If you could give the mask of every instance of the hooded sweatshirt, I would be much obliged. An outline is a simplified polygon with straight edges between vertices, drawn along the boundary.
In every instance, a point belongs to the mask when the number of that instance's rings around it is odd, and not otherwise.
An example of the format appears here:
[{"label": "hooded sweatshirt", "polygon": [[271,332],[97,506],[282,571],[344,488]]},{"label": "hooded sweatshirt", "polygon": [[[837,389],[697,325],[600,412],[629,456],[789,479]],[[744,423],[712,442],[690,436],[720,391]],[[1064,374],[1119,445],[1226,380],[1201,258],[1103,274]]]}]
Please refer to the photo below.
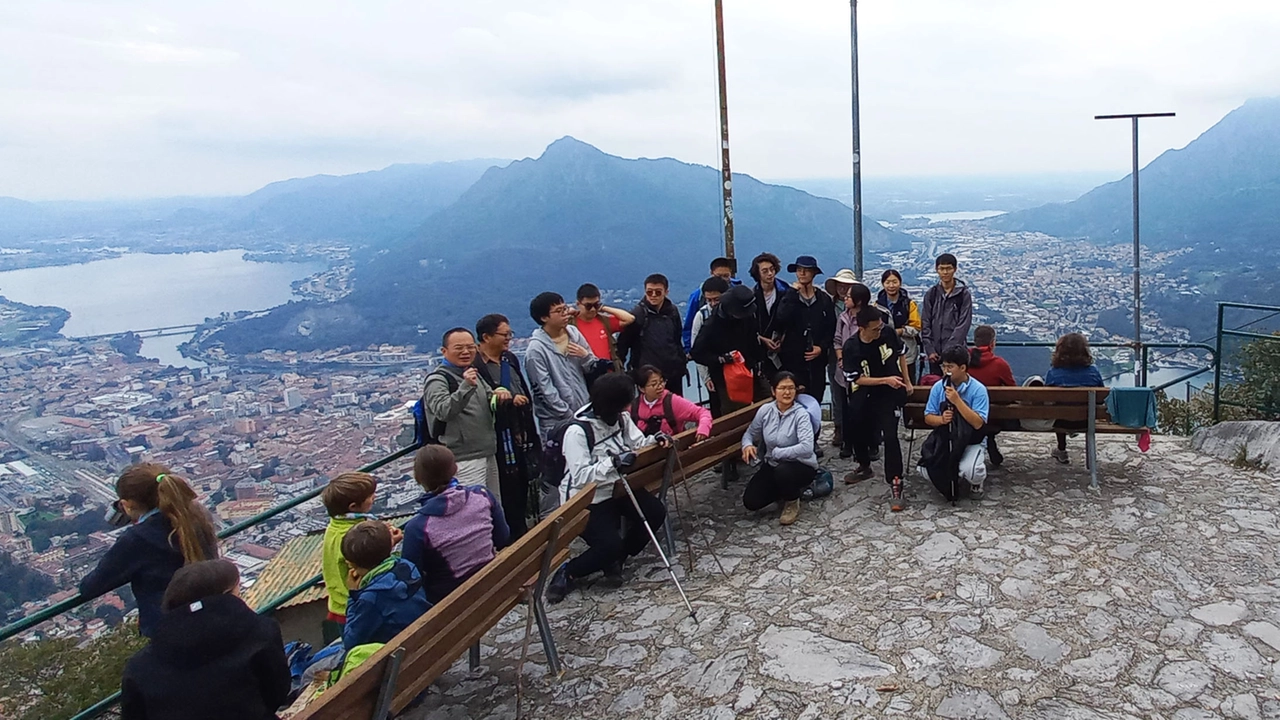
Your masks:
[{"label": "hooded sweatshirt", "polygon": [[164,613],[156,624],[150,644],[128,659],[121,682],[121,712],[123,720],[221,720],[232,718],[247,720],[276,719],[276,710],[287,701],[291,688],[291,679],[278,624],[273,619],[255,614],[243,601],[231,594],[210,596]]},{"label": "hooded sweatshirt", "polygon": [[[497,450],[494,428],[494,415],[491,403],[492,388],[482,378],[474,385],[462,379],[465,370],[446,361],[428,375],[424,383],[423,399],[428,422],[445,422],[444,432],[438,440],[452,451],[459,462],[493,457]],[[456,390],[450,392],[449,380],[442,373],[454,376]]]},{"label": "hooded sweatshirt", "polygon": [[416,566],[423,580],[427,600],[438,603],[482,567],[493,559],[497,551],[507,544],[509,537],[508,526],[500,506],[487,489],[481,486],[461,486],[456,479],[438,493],[428,493],[421,500],[420,508],[404,527],[403,558]]},{"label": "hooded sweatshirt", "polygon": [[566,465],[566,473],[560,484],[561,503],[566,503],[575,494],[587,485],[594,482],[602,489],[594,494],[593,504],[610,500],[613,496],[609,490],[622,476],[613,465],[612,456],[631,451],[637,451],[656,443],[655,438],[642,433],[625,411],[621,413],[616,423],[610,424],[598,418],[588,405],[575,413],[574,419],[587,423],[593,431],[594,445],[589,448],[585,432],[577,425],[570,426],[564,433],[562,450]]},{"label": "hooded sweatshirt", "polygon": [[945,292],[940,283],[934,285],[927,291],[923,301],[921,338],[925,356],[936,353],[940,354],[949,347],[956,346],[965,347],[972,320],[972,297],[966,285],[962,280],[957,279],[950,293]]},{"label": "hooded sweatshirt", "polygon": [[986,387],[1014,386],[1017,384],[1010,366],[1005,360],[994,353],[994,348],[989,346],[971,348],[967,374],[977,379]]},{"label": "hooded sweatshirt", "polygon": [[357,524],[365,520],[377,520],[376,516],[369,513],[348,513],[343,515],[330,517],[324,536],[322,546],[322,574],[328,597],[328,611],[332,619],[339,620],[345,615],[348,598],[347,576],[349,568],[341,552],[342,541],[348,531]]},{"label": "hooded sweatshirt", "polygon": [[[161,614],[161,599],[175,572],[185,564],[171,521],[159,511],[145,515],[143,520],[129,527],[106,553],[96,568],[83,578],[79,585],[79,593],[86,598],[97,597],[129,583],[135,597],[139,613],[139,632],[146,637],[151,637]],[[205,560],[218,557],[215,538],[209,538],[204,545]]]},{"label": "hooded sweatshirt", "polygon": [[425,597],[422,580],[416,566],[393,553],[378,566],[370,570],[361,580],[359,589],[350,592],[342,638],[343,646],[349,651],[358,645],[388,642],[433,606]]},{"label": "hooded sweatshirt", "polygon": [[525,368],[529,377],[541,439],[545,442],[551,431],[561,422],[571,419],[575,410],[590,402],[585,376],[597,361],[597,357],[590,353],[587,341],[575,327],[568,326],[569,341],[588,349],[588,356],[581,358],[572,357],[559,350],[550,336],[541,328],[534,331],[525,355]]}]

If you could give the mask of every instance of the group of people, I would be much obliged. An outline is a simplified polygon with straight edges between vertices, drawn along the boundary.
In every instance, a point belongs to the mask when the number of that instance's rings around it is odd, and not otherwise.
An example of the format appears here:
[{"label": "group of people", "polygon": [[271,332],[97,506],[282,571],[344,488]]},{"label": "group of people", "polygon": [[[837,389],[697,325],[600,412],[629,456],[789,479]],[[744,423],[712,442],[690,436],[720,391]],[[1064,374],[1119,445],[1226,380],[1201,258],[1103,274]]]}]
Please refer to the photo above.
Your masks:
[{"label": "group of people", "polygon": [[[937,281],[918,303],[907,293],[898,270],[884,270],[878,295],[844,269],[817,286],[822,271],[813,256],[802,255],[786,267],[796,281],[780,280],[781,260],[769,252],[751,260],[751,287],[737,280],[734,261],[718,257],[681,316],[662,274],[645,278],[643,300],[630,311],[604,305],[596,285],[583,284],[571,306],[556,292],[543,292],[529,302],[530,318],[537,324],[522,363],[509,349],[513,334],[508,317],[486,314],[472,329],[453,327],[442,335],[442,362],[425,377],[422,399],[427,441],[415,454],[413,476],[424,492],[417,513],[400,528],[373,516],[378,481],[368,473],[344,472],[331,479],[321,495],[329,520],[323,542],[323,575],[328,601],[323,638],[351,655],[387,642],[478,571],[525,531],[538,506],[562,504],[593,482],[597,487],[582,536],[589,548],[557,568],[547,587],[547,599],[557,603],[583,579],[600,572],[606,585],[621,584],[625,560],[641,552],[666,519],[664,504],[643,490],[622,488],[638,452],[692,428],[698,442],[710,436],[713,418],[764,400],[742,437],[741,462],[758,467],[743,489],[742,502],[752,512],[777,504],[783,526],[797,522],[800,497],[819,475],[821,402],[830,384],[835,429],[831,443],[857,466],[843,478],[850,485],[873,477],[872,463],[881,458],[893,512],[903,510],[904,461],[898,437],[900,411],[917,382],[931,386],[924,420],[949,440],[946,454],[923,448],[919,472],[928,479],[949,475],[980,495],[987,465],[1003,462],[990,425],[987,387],[1015,384],[1009,365],[995,353],[995,328],[979,326],[968,348],[973,302],[950,253],[936,258]],[[289,695],[290,675],[277,625],[254,614],[238,597],[239,577],[234,564],[218,558],[214,525],[189,484],[163,466],[147,463],[128,468],[117,481],[118,509],[134,521],[79,588],[89,598],[130,583],[139,609],[139,629],[151,642],[129,662],[123,681],[123,717],[183,717],[194,696],[206,700],[212,716],[270,718]],[[1060,338],[1044,385],[1102,385],[1083,334]],[[711,399],[705,408],[681,396],[689,360]],[[1063,426],[1053,458],[1069,463]],[[736,460],[722,468],[727,480],[738,473]]]}]

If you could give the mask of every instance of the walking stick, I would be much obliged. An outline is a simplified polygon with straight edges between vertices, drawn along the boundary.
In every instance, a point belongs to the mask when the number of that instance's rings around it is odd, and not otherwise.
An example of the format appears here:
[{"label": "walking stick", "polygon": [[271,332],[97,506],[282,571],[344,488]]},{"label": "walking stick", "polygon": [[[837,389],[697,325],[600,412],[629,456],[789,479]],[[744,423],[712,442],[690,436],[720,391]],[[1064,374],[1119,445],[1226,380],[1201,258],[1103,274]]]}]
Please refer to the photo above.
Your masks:
[{"label": "walking stick", "polygon": [[620,481],[637,512],[641,522],[649,536],[653,545],[681,596],[684,603],[689,611],[689,616],[697,622],[696,614],[675,573],[672,566],[647,520],[629,483],[624,476]]}]

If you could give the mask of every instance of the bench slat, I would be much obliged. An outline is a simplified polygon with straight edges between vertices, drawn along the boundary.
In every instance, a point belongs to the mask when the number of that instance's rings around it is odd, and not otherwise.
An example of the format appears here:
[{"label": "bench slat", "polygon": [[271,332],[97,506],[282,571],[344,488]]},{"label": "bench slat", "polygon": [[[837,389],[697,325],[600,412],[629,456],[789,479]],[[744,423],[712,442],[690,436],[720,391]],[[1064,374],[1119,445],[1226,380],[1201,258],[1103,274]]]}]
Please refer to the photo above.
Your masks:
[{"label": "bench slat", "polygon": [[585,527],[588,509],[595,492],[594,486],[588,486],[497,556],[455,591],[408,627],[389,643],[296,716],[300,720],[315,718],[364,718],[371,715],[390,654],[399,646],[407,649],[392,707],[401,708],[415,697],[402,691],[410,682],[425,678],[427,684],[438,678],[421,673],[429,668],[418,667],[428,652],[437,657],[441,641],[461,635],[466,641],[463,652],[492,626],[476,623],[476,614],[491,614],[505,607],[503,614],[520,601],[519,588],[536,577],[556,518],[564,522],[555,548],[557,553],[566,551],[569,544]]}]

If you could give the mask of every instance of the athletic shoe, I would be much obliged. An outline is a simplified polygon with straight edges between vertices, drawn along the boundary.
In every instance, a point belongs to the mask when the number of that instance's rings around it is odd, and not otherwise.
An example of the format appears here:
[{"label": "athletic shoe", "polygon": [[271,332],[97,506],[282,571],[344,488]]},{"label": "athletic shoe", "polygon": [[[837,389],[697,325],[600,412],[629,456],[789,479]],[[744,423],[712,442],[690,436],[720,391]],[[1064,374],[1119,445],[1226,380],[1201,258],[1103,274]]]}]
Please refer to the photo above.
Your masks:
[{"label": "athletic shoe", "polygon": [[793,524],[798,517],[800,506],[799,500],[794,500],[784,503],[779,520],[780,525],[787,526]]},{"label": "athletic shoe", "polygon": [[975,499],[981,499],[984,494],[984,484],[976,484],[970,483],[970,496]]},{"label": "athletic shoe", "polygon": [[1069,455],[1065,449],[1055,449],[1051,451],[1051,457],[1060,463],[1065,465],[1070,463]]},{"label": "athletic shoe", "polygon": [[851,485],[869,479],[875,474],[869,465],[860,465],[853,471],[844,475],[844,484]]},{"label": "athletic shoe", "polygon": [[891,482],[891,512],[901,512],[905,507],[903,496],[903,481],[901,477],[895,477]]},{"label": "athletic shoe", "polygon": [[547,601],[553,604],[560,603],[575,586],[574,581],[567,575],[567,563],[561,565],[553,575],[550,581],[546,586],[545,595]]},{"label": "athletic shoe", "polygon": [[1004,463],[1004,457],[1002,453],[997,450],[988,453],[988,459],[992,468],[998,468]]}]

